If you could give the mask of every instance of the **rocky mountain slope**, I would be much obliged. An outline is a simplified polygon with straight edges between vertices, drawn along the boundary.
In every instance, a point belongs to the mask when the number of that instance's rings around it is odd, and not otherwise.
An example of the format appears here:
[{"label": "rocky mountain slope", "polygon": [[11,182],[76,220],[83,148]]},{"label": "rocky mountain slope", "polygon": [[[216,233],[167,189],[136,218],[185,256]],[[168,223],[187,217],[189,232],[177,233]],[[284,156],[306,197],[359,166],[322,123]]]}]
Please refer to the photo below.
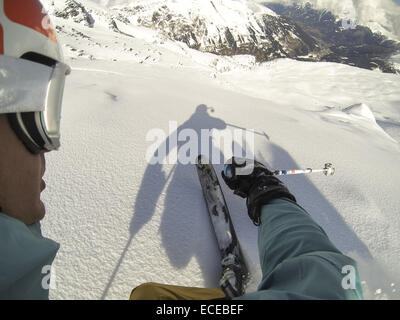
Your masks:
[{"label": "rocky mountain slope", "polygon": [[325,61],[343,63],[367,69],[374,69],[378,68],[384,72],[395,73],[400,71],[389,61],[390,57],[400,50],[400,43],[389,39],[383,35],[378,33],[374,33],[367,27],[356,24],[356,21],[344,21],[336,17],[330,12],[326,10],[316,10],[310,4],[302,6],[298,5],[293,5],[287,6],[275,3],[266,3],[266,6],[281,15],[286,17],[301,26],[303,30],[319,42],[322,47],[328,48],[331,52],[320,60]]},{"label": "rocky mountain slope", "polygon": [[307,61],[326,61],[343,63],[372,70],[376,69],[392,73],[400,72],[388,59],[400,49],[400,44],[394,41],[387,40],[384,36],[372,33],[367,27],[360,26],[344,30],[336,18],[330,12],[314,10],[310,5],[302,6],[285,6],[278,4],[261,4],[249,1],[211,0],[202,1],[188,0],[169,0],[165,1],[153,0],[132,1],[128,4],[110,7],[96,5],[91,1],[59,0],[50,2],[49,13],[59,18],[70,19],[91,28],[102,27],[131,36],[130,28],[140,26],[155,31],[160,41],[169,40],[183,42],[190,48],[205,52],[228,56],[241,55],[253,55],[258,63],[280,58],[289,58]]},{"label": "rocky mountain slope", "polygon": [[93,9],[85,9],[81,2],[71,0],[67,0],[54,11],[55,16],[67,19],[72,19],[78,23],[82,23],[91,28],[95,23],[94,15],[99,15],[108,20],[109,27],[119,33],[124,26],[133,25],[141,25],[158,31],[161,37],[186,43],[188,47],[202,51],[223,55],[249,54],[255,56],[258,63],[282,57],[296,58],[301,56],[312,61],[317,61],[326,53],[324,49],[300,27],[289,19],[275,14],[270,10],[260,5],[255,4],[251,9],[245,2],[233,2],[229,0],[217,1],[203,1],[199,3],[195,1],[185,1],[191,2],[190,6],[182,1],[175,2],[169,1],[139,1],[127,6],[114,7],[106,11],[101,12]]}]

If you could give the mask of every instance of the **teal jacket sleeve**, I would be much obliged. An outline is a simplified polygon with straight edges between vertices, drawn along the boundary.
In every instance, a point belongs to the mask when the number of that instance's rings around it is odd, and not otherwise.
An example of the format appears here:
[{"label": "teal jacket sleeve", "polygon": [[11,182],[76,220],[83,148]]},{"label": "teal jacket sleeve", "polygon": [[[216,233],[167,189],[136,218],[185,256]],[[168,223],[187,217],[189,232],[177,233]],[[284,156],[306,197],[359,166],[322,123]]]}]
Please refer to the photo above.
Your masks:
[{"label": "teal jacket sleeve", "polygon": [[341,253],[332,243],[324,231],[310,216],[304,209],[294,202],[285,198],[272,200],[268,205],[263,206],[261,216],[261,223],[259,230],[258,239],[260,262],[262,270],[262,280],[257,291],[240,297],[238,299],[363,299],[356,261]]},{"label": "teal jacket sleeve", "polygon": [[49,283],[50,267],[59,248],[59,244],[49,239],[42,236],[39,223],[29,226],[7,215],[0,213],[0,299],[30,299],[34,300],[43,299],[48,299],[49,291]]}]

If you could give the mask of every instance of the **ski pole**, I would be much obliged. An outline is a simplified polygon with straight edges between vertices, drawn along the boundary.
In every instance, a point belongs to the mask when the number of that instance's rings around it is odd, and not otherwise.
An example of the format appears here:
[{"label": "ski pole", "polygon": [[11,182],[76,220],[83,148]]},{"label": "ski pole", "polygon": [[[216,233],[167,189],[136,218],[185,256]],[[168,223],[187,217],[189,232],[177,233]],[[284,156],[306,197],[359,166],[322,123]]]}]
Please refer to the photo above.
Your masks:
[{"label": "ski pole", "polygon": [[326,163],[324,168],[322,169],[311,169],[311,168],[295,170],[276,170],[272,172],[272,175],[279,176],[285,175],[304,174],[322,172],[327,176],[331,176],[334,175],[335,171],[335,167],[330,163]]},{"label": "ski pole", "polygon": [[279,176],[300,174],[304,174],[320,172],[324,173],[326,176],[330,176],[334,175],[335,171],[335,167],[330,163],[326,163],[324,169],[313,169],[309,168],[305,169],[285,170],[280,170],[270,171],[263,165],[252,160],[238,157],[232,157],[232,163],[225,164],[224,168],[223,173],[228,180],[232,181],[236,181],[238,178],[238,176],[245,175],[251,175],[257,166],[261,171],[268,171],[267,175]]}]

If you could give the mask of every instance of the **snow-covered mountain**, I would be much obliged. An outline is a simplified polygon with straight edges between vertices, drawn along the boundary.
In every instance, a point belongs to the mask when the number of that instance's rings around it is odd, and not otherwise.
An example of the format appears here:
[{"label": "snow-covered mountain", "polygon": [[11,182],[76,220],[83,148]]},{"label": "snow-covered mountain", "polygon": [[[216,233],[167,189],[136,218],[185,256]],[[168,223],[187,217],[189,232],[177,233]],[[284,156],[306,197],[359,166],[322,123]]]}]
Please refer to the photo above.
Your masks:
[{"label": "snow-covered mountain", "polygon": [[356,24],[368,27],[374,32],[380,33],[386,36],[390,39],[400,41],[400,5],[392,0],[255,0],[260,3],[269,3],[282,4],[286,6],[297,5],[304,6],[308,3],[315,9],[332,12],[339,19],[353,19]]},{"label": "snow-covered mountain", "polygon": [[[400,41],[400,5],[392,0],[378,0],[370,1],[348,0],[252,0],[246,1],[247,5],[254,7],[254,3],[263,4],[269,3],[282,4],[287,6],[294,5],[300,5],[305,6],[308,2],[314,9],[326,10],[331,12],[340,19],[349,17],[349,13],[355,19],[357,24],[369,27],[374,32],[379,32],[386,36],[390,39],[394,39]],[[87,2],[99,4],[104,7],[123,6],[131,5],[135,1],[129,0],[87,0]],[[214,3],[220,3],[220,0],[215,0]]]},{"label": "snow-covered mountain", "polygon": [[139,26],[155,31],[154,36],[159,42],[170,40],[184,43],[189,47],[200,51],[230,56],[237,55],[253,55],[257,62],[269,61],[278,58],[286,57],[306,61],[321,61],[338,62],[369,69],[379,69],[385,72],[400,72],[389,60],[390,56],[400,50],[400,45],[386,39],[382,36],[372,33],[368,28],[359,26],[353,30],[343,30],[336,17],[324,11],[316,11],[308,5],[283,7],[275,4],[267,4],[271,9],[254,1],[210,0],[174,0],[162,1],[158,0],[124,1],[94,1],[59,0],[50,2],[49,10],[51,15],[83,24],[88,27],[97,28],[104,26],[113,31],[133,36],[132,29]]},{"label": "snow-covered mountain", "polygon": [[304,31],[315,39],[331,52],[323,57],[321,61],[337,62],[351,65],[372,70],[379,68],[382,72],[400,73],[400,69],[391,63],[391,57],[395,54],[400,52],[400,42],[389,39],[380,33],[373,33],[370,28],[358,24],[355,9],[353,13],[349,10],[349,15],[344,18],[340,18],[325,9],[319,10],[307,3],[307,5],[300,5],[296,4],[288,6],[274,3],[268,3],[267,6],[279,14],[289,18],[301,26]]},{"label": "snow-covered mountain", "polygon": [[[96,23],[96,15],[109,21],[108,24],[113,31],[121,32],[131,25],[147,27],[158,31],[161,39],[170,39],[186,43],[189,48],[193,48],[201,51],[225,55],[251,54],[260,62],[282,57],[300,58],[317,61],[328,51],[319,47],[318,43],[298,26],[289,19],[279,16],[264,6],[244,1],[221,0],[217,1],[174,0],[162,1],[131,1],[128,5],[113,7],[107,10],[95,9],[86,9],[79,1],[67,0],[52,11],[55,16],[67,19],[70,18],[77,23],[81,22],[91,27]],[[107,6],[118,2],[107,2]],[[89,2],[85,5],[90,8]]]},{"label": "snow-covered mountain", "polygon": [[257,61],[261,62],[280,57],[289,57],[306,56],[316,61],[322,56],[323,52],[318,46],[317,42],[306,34],[298,26],[288,19],[277,15],[267,8],[254,3],[250,6],[244,1],[221,0],[217,1],[177,0],[173,1],[154,1],[145,5],[141,3],[133,8],[125,7],[118,10],[122,13],[133,14],[139,23],[144,26],[159,30],[161,34],[171,39],[184,42],[190,47],[201,51],[225,55],[251,54],[255,56]]}]

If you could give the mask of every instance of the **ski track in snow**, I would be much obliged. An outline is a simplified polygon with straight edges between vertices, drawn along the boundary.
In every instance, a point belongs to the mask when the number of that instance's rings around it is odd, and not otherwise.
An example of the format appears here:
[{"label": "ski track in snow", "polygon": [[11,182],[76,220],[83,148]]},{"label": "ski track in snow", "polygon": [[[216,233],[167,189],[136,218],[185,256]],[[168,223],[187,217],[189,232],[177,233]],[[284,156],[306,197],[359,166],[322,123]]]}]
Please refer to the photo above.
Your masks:
[{"label": "ski track in snow", "polygon": [[[64,33],[59,34],[66,58],[74,70],[67,80],[64,98],[62,125],[62,145],[60,151],[47,154],[46,189],[42,195],[48,212],[43,222],[43,233],[62,244],[55,262],[57,288],[51,291],[52,299],[127,299],[135,286],[148,281],[180,285],[217,287],[219,272],[219,254],[194,166],[188,165],[149,165],[145,158],[152,141],[146,141],[146,134],[156,127],[168,134],[161,146],[169,145],[175,134],[169,132],[169,120],[178,121],[178,132],[189,128],[198,133],[204,128],[222,132],[239,128],[255,130],[254,156],[274,169],[318,168],[331,161],[337,168],[333,178],[322,175],[296,176],[282,178],[299,201],[322,226],[339,249],[358,260],[365,296],[369,299],[400,299],[396,286],[400,285],[399,259],[400,246],[398,209],[400,205],[400,148],[400,77],[332,63],[309,63],[283,59],[257,65],[251,57],[224,57],[201,53],[169,41],[158,41],[156,36],[141,28],[134,29],[135,38],[111,32],[101,31],[68,21],[55,19],[55,25],[64,25]],[[253,276],[248,291],[255,290],[260,279],[257,246],[257,230],[248,219],[244,202],[223,186],[225,195],[240,242]],[[91,40],[69,34],[71,27],[89,36]]]}]

